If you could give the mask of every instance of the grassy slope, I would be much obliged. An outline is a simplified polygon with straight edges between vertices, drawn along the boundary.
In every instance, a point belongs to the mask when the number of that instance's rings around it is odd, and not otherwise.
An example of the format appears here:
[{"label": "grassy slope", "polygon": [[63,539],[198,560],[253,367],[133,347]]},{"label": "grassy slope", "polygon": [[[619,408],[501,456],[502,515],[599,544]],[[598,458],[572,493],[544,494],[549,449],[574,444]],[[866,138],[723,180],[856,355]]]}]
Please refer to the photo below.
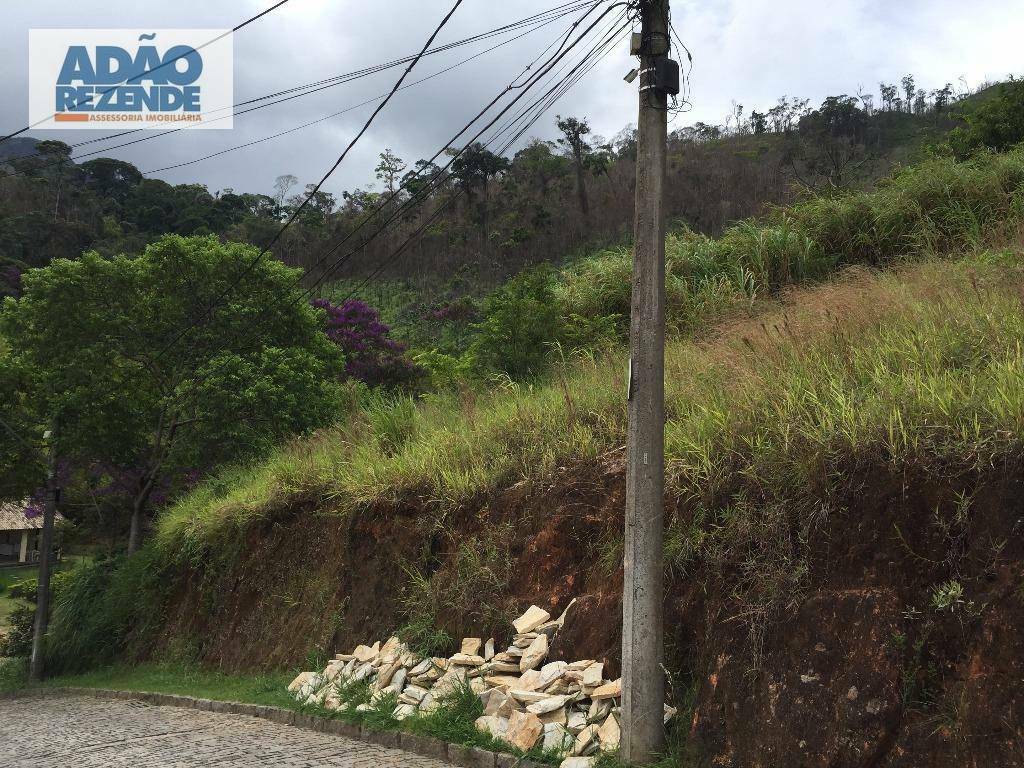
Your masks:
[{"label": "grassy slope", "polygon": [[[927,267],[904,285],[892,277],[861,278],[874,297],[855,301],[842,310],[825,302],[801,321],[787,316],[707,346],[689,341],[695,328],[751,308],[787,286],[827,276],[848,265],[886,266],[951,252],[972,252],[985,243],[1015,238],[1024,210],[1024,150],[962,164],[938,158],[901,174],[874,192],[833,199],[821,198],[774,212],[766,221],[741,223],[716,240],[685,234],[669,239],[669,312],[678,334],[667,352],[668,405],[667,452],[674,493],[707,493],[738,471],[754,474],[782,492],[798,486],[827,457],[869,450],[893,461],[926,455],[985,456],[1017,438],[1023,394],[1019,385],[1019,302],[993,283],[984,297],[972,292],[969,266]],[[252,520],[302,501],[339,513],[413,493],[445,507],[521,479],[539,478],[566,461],[594,456],[622,445],[624,432],[624,353],[618,348],[608,353],[573,357],[543,384],[498,386],[489,394],[440,394],[416,404],[405,400],[372,404],[344,425],[286,447],[265,463],[225,473],[166,512],[158,522],[157,545],[166,555],[193,555]],[[567,314],[623,312],[628,305],[628,257],[611,250],[564,273],[561,298]]]}]

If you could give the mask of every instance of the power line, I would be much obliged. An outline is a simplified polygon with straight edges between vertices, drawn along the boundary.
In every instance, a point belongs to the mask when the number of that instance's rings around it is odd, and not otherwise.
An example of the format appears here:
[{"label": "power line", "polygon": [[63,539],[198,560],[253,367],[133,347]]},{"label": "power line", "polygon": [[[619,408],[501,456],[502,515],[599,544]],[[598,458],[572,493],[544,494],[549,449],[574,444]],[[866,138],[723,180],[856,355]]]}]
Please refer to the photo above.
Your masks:
[{"label": "power line", "polygon": [[[416,56],[412,55],[363,68],[235,103],[230,109],[252,105],[249,109],[209,120],[205,124],[243,115],[317,93],[336,86],[349,83],[407,63]],[[568,3],[485,32],[431,49],[424,55],[433,55],[531,26],[533,31],[561,18],[565,15],[589,6],[597,6],[605,0],[575,0]],[[68,145],[73,149],[140,133],[147,134],[142,137],[79,155],[73,158],[78,161],[115,150],[189,130],[195,130],[194,124],[158,132],[139,129],[123,131],[110,136],[91,139]],[[3,162],[33,157],[36,153],[27,153],[6,158]],[[203,114],[212,115],[230,108],[223,107]],[[59,161],[43,165],[42,169],[59,164]],[[26,175],[20,171],[8,175],[15,176]]]},{"label": "power line", "polygon": [[[76,108],[97,95],[101,97],[112,92],[121,85],[132,79],[140,79],[180,60],[194,52],[201,50],[240,30],[286,4],[290,0],[280,0],[276,4],[253,16],[237,25],[230,30],[206,42],[199,46],[171,59],[162,62],[156,66],[140,73],[128,76],[100,93],[75,103],[72,108]],[[8,140],[18,136],[47,121],[51,117],[47,117],[0,138],[0,144]]]},{"label": "power line", "polygon": [[[239,145],[235,145],[213,153],[191,160],[151,170],[143,171],[144,175],[155,174],[191,165],[238,150],[257,145],[329,120],[385,98],[386,94],[382,94],[333,113],[274,134]],[[403,86],[399,90],[411,88],[451,71],[484,55],[518,40],[558,20],[562,16],[554,16],[541,24],[531,27],[527,31],[499,43],[421,79]]]},{"label": "power line", "polygon": [[[442,148],[428,163],[432,162],[460,137],[506,94],[513,89],[521,89],[521,93],[455,155],[445,167],[449,167],[478,137],[488,130],[563,58],[569,54],[614,8],[625,4],[618,3],[605,10],[574,42],[568,44],[573,32],[595,9],[591,7],[583,16],[571,25],[557,50],[544,64],[539,72],[524,83],[517,85],[517,81],[534,67],[550,46],[529,64],[521,73]],[[267,312],[279,305],[300,281],[296,281],[283,292],[269,300],[252,323],[247,326],[250,330],[263,322]],[[351,251],[340,259],[308,289],[291,298],[290,303],[301,301],[356,251]],[[373,233],[365,245],[381,234],[388,225],[402,214],[414,201],[408,200],[386,221]],[[349,239],[370,220],[372,216],[363,220],[360,225],[322,256],[315,266],[319,265]],[[373,214],[378,213],[408,185],[409,180],[405,180],[401,188],[380,204]],[[432,180],[429,186],[439,186],[443,177],[443,169]],[[238,334],[227,344],[221,346],[225,349],[239,340]],[[453,197],[442,206],[444,210],[456,201]],[[403,250],[413,241],[415,235],[403,243]],[[436,211],[430,221],[435,220],[442,211]],[[179,337],[198,324],[192,323]]]},{"label": "power line", "polygon": [[[519,77],[487,105],[431,158],[426,163],[431,164],[446,150],[465,133],[492,107],[513,88],[521,89],[518,95],[456,153],[452,156],[448,163],[434,175],[433,186],[437,186],[445,173],[466,150],[497,122],[564,58],[615,8],[624,4],[618,3],[607,8],[570,46],[565,47],[575,28],[584,21],[592,9],[570,27],[568,34],[556,53],[545,63],[544,68],[525,83],[519,86],[513,85]],[[306,293],[315,288],[332,275],[353,255],[370,242],[390,223],[400,216],[415,200],[409,200],[394,213],[371,237],[368,241],[343,256],[315,281],[311,289],[307,289]],[[367,217],[350,233],[326,252],[312,267],[317,268],[333,253],[356,234],[373,217]],[[400,194],[408,185],[408,181],[375,208],[374,216],[378,213]],[[529,71],[537,62],[537,58],[523,72]]]},{"label": "power line", "polygon": [[[595,59],[589,53],[566,77],[524,110],[520,115],[534,114],[496,154],[502,155],[511,148],[532,125],[583,77],[612,50],[612,45],[622,37],[628,24],[619,27],[615,32],[596,48],[594,52],[604,49]],[[353,297],[386,268],[397,261],[409,245],[431,226],[436,219],[461,196],[461,191],[454,195],[436,211],[434,215],[361,282],[344,297],[343,302]],[[488,145],[508,130],[507,126],[489,141]],[[516,117],[509,125],[513,125],[521,119]],[[539,105],[544,105],[540,110],[535,109]]]},{"label": "power line", "polygon": [[456,0],[452,8],[432,33],[418,56],[412,60],[396,82],[391,91],[377,107],[362,128],[346,147],[336,161],[313,188],[301,205],[297,207],[290,217],[258,255],[246,267],[233,283],[228,286],[200,316],[172,338],[170,342],[156,355],[157,362],[167,350],[205,319],[234,289],[245,275],[251,272],[278,241],[283,234],[294,222],[330,177],[342,163],[351,150],[367,131],[379,113],[385,108],[404,81],[463,2],[463,0]]}]

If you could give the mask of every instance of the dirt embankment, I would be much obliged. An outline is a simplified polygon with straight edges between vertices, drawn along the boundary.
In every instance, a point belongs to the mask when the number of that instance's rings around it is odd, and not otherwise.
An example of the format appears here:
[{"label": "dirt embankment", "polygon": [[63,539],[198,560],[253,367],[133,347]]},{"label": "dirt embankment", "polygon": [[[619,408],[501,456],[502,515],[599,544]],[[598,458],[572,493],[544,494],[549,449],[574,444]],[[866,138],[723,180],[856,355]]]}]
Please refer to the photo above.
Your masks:
[{"label": "dirt embankment", "polygon": [[[745,523],[726,514],[691,528],[694,512],[682,501],[666,508],[673,523],[666,600],[666,661],[676,702],[687,712],[686,731],[701,764],[737,768],[971,767],[1024,766],[1024,480],[1019,463],[979,472],[886,470],[877,465],[848,468],[813,508],[783,509],[769,522],[755,514]],[[419,611],[455,635],[501,626],[501,615],[533,602],[558,612],[575,596],[578,606],[552,650],[555,657],[596,658],[618,667],[622,572],[619,566],[624,482],[621,453],[565,469],[542,486],[519,486],[445,516],[414,500],[347,520],[302,509],[248,531],[231,560],[185,573],[171,603],[160,650],[186,644],[210,663],[232,669],[300,664],[315,646],[333,651],[390,633]],[[711,526],[745,535],[755,546],[712,547],[696,533]]]}]

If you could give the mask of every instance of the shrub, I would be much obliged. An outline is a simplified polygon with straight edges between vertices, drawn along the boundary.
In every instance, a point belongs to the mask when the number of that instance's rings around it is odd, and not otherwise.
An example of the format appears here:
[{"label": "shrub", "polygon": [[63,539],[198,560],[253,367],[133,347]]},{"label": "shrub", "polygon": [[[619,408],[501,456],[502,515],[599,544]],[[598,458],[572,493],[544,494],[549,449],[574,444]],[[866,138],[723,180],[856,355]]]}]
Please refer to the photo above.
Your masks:
[{"label": "shrub", "polygon": [[3,658],[0,653],[0,693],[5,693],[14,691],[24,687],[27,681],[27,660],[22,658]]},{"label": "shrub", "polygon": [[967,125],[954,129],[950,136],[950,143],[956,155],[962,159],[979,149],[985,148],[1001,152],[1009,149],[1024,140],[1024,82],[1011,78],[1009,82],[1002,83],[997,86],[995,95],[985,99],[975,105],[962,108],[960,116]]},{"label": "shrub", "polygon": [[9,598],[16,599],[26,600],[35,603],[38,585],[38,580],[35,578],[30,578],[12,583],[9,587]]},{"label": "shrub", "polygon": [[17,658],[30,656],[34,631],[35,606],[20,604],[14,608],[9,617],[10,627],[6,635],[0,634],[0,658],[5,657]]},{"label": "shrub", "polygon": [[127,649],[129,637],[139,640],[144,639],[160,620],[165,599],[165,568],[150,549],[145,548],[133,556],[112,558],[79,565],[72,569],[55,574],[53,580],[52,614],[46,644],[48,668],[56,672],[73,672],[111,662]]},{"label": "shrub", "polygon": [[522,379],[539,374],[546,368],[551,346],[562,338],[563,322],[553,289],[553,273],[549,266],[541,266],[524,271],[488,297],[484,304],[484,319],[475,328],[477,335],[469,351],[480,370],[505,373],[514,379]]},{"label": "shrub", "polygon": [[422,373],[415,364],[406,357],[404,345],[390,338],[390,327],[381,322],[378,311],[361,301],[350,298],[338,306],[325,299],[317,299],[312,302],[313,306],[323,310],[327,316],[326,332],[328,337],[340,347],[345,356],[345,375],[374,387],[406,387],[416,381]]}]

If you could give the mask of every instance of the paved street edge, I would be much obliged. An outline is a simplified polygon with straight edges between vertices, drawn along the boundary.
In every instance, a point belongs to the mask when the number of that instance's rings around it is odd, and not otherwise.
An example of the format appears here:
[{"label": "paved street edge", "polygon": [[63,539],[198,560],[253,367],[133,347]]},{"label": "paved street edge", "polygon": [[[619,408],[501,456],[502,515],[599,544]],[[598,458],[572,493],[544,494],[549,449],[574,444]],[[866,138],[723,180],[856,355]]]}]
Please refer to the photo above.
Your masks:
[{"label": "paved street edge", "polygon": [[239,702],[223,701],[160,693],[72,687],[54,687],[50,688],[29,688],[0,695],[0,701],[37,697],[88,696],[99,698],[142,701],[149,704],[260,718],[279,724],[345,737],[438,759],[466,768],[548,768],[532,761],[475,747],[447,743],[433,737],[398,731],[379,731],[333,719],[329,719],[280,708]]}]

